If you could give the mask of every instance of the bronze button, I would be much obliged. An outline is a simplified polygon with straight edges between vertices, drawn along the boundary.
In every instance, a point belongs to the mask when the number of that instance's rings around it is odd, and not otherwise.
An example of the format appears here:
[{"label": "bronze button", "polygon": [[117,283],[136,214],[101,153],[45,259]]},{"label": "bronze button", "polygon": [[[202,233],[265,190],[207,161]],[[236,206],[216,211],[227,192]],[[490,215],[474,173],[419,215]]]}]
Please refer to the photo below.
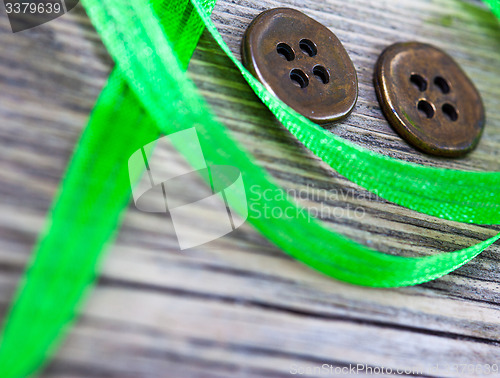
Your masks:
[{"label": "bronze button", "polygon": [[340,41],[331,31],[321,24],[296,10],[287,8],[277,8],[263,12],[254,19],[246,31],[242,43],[242,60],[247,69],[273,94],[299,113],[317,123],[326,123],[342,119],[350,113],[356,104],[358,93],[357,75],[353,63]]},{"label": "bronze button", "polygon": [[480,95],[474,85],[454,60],[444,52],[430,45],[416,42],[395,43],[386,49],[379,58],[375,70],[374,81],[377,95],[383,111],[391,126],[410,144],[429,154],[452,157],[464,155],[475,148],[479,141],[485,124],[485,113]]}]

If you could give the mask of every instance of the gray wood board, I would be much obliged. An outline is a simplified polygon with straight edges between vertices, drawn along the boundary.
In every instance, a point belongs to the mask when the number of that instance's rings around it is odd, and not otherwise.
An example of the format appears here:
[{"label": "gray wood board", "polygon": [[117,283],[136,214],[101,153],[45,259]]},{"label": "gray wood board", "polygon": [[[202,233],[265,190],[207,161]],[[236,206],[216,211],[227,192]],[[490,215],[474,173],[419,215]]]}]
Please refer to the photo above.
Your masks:
[{"label": "gray wood board", "polygon": [[[327,278],[283,254],[247,224],[222,239],[181,253],[169,217],[141,212],[131,205],[117,241],[103,260],[99,283],[91,293],[74,328],[43,375],[53,377],[157,377],[286,376],[292,367],[319,367],[324,363],[339,367],[357,363],[396,369],[425,368],[428,376],[458,375],[448,368],[452,364],[500,364],[500,279],[498,242],[466,266],[441,279],[416,287],[384,290],[356,287]],[[331,132],[387,156],[432,166],[485,171],[500,170],[500,26],[479,2],[406,0],[259,1],[219,0],[212,18],[236,57],[244,30],[258,12],[283,5],[299,9],[333,30],[350,53],[359,75],[360,97],[352,116],[330,127]],[[80,4],[67,15],[42,26],[12,35],[4,9],[0,8],[0,230],[0,312],[4,316],[73,150],[113,64]],[[397,206],[367,192],[336,173],[300,145],[262,105],[209,35],[204,33],[188,71],[217,116],[230,129],[232,134],[285,189],[309,194],[298,202],[312,210],[324,203],[333,215],[323,217],[327,225],[341,234],[383,252],[402,255],[432,254],[464,248],[493,236],[500,228],[444,221]],[[487,112],[488,124],[478,149],[464,159],[433,159],[409,147],[390,127],[380,111],[372,83],[373,67],[380,52],[391,43],[408,40],[429,42],[445,50],[460,63],[482,93]],[[352,215],[352,208],[362,208],[365,215],[360,218]],[[429,370],[439,363],[441,370],[433,373]]]}]

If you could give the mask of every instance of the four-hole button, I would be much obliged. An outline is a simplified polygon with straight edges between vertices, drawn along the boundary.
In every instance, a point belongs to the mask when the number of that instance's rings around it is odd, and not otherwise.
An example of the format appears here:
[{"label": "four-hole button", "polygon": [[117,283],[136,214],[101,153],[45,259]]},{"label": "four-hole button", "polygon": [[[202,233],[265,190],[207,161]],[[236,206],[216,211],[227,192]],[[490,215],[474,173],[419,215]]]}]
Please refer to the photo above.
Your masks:
[{"label": "four-hole button", "polygon": [[386,49],[379,58],[376,66],[374,79],[377,95],[383,111],[390,124],[406,141],[423,151],[434,155],[454,157],[463,155],[475,148],[482,134],[485,123],[485,113],[480,95],[471,81],[455,61],[447,54],[431,45],[415,42],[394,44]]},{"label": "four-hole button", "polygon": [[317,123],[328,123],[345,118],[355,106],[358,94],[358,83],[356,71],[348,54],[339,39],[327,28],[299,11],[287,8],[277,8],[263,12],[255,18],[246,30],[242,43],[242,55],[243,63],[256,78],[263,83],[269,91],[299,113]]}]

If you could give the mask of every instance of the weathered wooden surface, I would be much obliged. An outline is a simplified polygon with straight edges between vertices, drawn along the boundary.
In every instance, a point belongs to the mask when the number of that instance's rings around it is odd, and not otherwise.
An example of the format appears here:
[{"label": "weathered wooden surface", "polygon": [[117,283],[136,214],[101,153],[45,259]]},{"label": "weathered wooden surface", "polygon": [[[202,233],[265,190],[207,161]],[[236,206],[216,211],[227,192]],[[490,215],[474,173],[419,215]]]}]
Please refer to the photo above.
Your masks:
[{"label": "weathered wooden surface", "polygon": [[[356,363],[400,369],[415,367],[430,369],[439,363],[441,370],[428,376],[457,375],[446,369],[449,364],[500,364],[500,249],[497,243],[468,265],[441,279],[418,287],[384,290],[368,289],[344,284],[322,276],[290,258],[272,246],[247,225],[221,240],[180,253],[173,229],[163,216],[139,212],[131,205],[116,244],[104,258],[99,283],[91,293],[79,319],[53,361],[44,372],[44,376],[101,377],[153,377],[286,376],[292,367],[318,367],[325,363],[341,367]],[[279,6],[297,7],[333,30],[346,46],[359,73],[360,99],[351,118],[330,128],[333,132],[383,154],[424,164],[478,170],[500,170],[500,27],[493,17],[473,3],[450,0],[254,1],[220,0],[212,17],[233,52],[239,56],[239,41],[248,23],[263,10]],[[12,35],[4,10],[0,8],[0,307],[3,317],[77,139],[112,66],[111,61],[80,5],[66,16],[38,28]],[[380,251],[399,254],[430,254],[463,248],[492,236],[499,227],[476,226],[443,221],[390,204],[345,180],[301,147],[270,115],[209,37],[204,35],[189,69],[192,76],[220,119],[232,130],[233,134],[286,189],[307,190],[311,199],[301,201],[304,206],[317,207],[327,189],[339,198],[327,198],[330,209],[363,208],[366,214],[361,220],[347,213],[325,219],[332,229]],[[408,147],[390,128],[380,112],[371,81],[373,66],[383,47],[400,40],[417,40],[435,44],[453,55],[481,90],[487,110],[488,124],[478,150],[463,160],[430,159]]]}]

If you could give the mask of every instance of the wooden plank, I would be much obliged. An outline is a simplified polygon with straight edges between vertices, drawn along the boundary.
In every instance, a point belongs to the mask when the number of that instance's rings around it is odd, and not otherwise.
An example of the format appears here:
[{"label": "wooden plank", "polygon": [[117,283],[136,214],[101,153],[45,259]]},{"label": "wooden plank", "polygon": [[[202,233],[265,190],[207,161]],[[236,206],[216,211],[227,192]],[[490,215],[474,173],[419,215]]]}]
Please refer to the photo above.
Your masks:
[{"label": "wooden plank", "polygon": [[[423,370],[427,376],[458,376],[448,366],[455,364],[500,364],[500,249],[498,243],[465,267],[441,279],[418,287],[382,290],[351,286],[323,276],[285,255],[246,225],[224,238],[180,253],[171,220],[160,214],[143,213],[131,206],[117,241],[103,261],[101,277],[65,343],[43,374],[48,377],[65,376],[167,377],[284,376],[299,368],[318,368],[324,363],[340,368],[354,364]],[[345,45],[358,70],[361,96],[353,114],[344,122],[328,127],[333,133],[385,155],[427,165],[486,171],[500,169],[500,25],[477,1],[435,0],[270,1],[219,0],[212,18],[232,51],[239,57],[239,43],[246,26],[262,10],[285,5],[302,10],[333,30]],[[0,80],[0,309],[2,318],[13,294],[73,148],[113,64],[80,5],[69,14],[42,27],[12,35],[3,8],[0,12]],[[388,203],[346,180],[309,153],[273,119],[208,35],[204,33],[188,71],[218,117],[285,189],[300,194],[298,201],[311,210],[325,204],[324,221],[334,230],[363,244],[385,252],[402,255],[431,254],[463,248],[494,235],[500,227],[469,225],[440,220]],[[489,122],[478,150],[459,160],[431,158],[412,149],[393,132],[381,113],[372,84],[373,65],[384,47],[400,40],[417,40],[436,44],[457,59],[482,92]],[[168,162],[179,159],[171,150],[160,151]],[[365,216],[357,217],[352,210],[360,208]]]}]

